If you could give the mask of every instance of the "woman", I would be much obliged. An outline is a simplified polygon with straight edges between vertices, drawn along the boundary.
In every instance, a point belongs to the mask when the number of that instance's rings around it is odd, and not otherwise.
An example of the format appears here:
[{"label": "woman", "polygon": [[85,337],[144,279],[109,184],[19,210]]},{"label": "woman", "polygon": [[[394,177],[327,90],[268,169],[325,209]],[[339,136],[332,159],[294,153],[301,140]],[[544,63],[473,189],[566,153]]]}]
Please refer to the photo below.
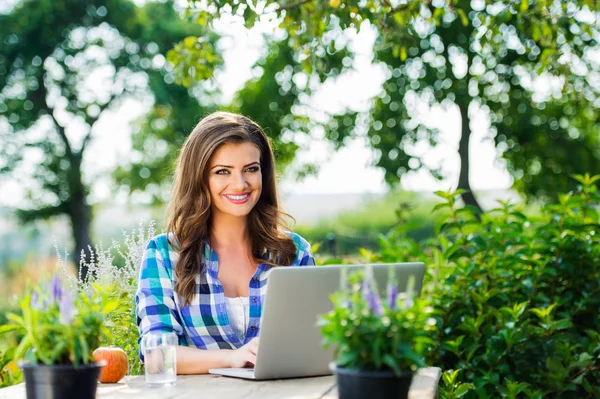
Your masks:
[{"label": "woman", "polygon": [[254,364],[258,343],[259,328],[269,269],[276,266],[299,266],[315,264],[309,244],[299,235],[281,230],[282,222],[278,204],[273,153],[266,135],[257,124],[243,116],[218,111],[203,119],[195,128],[185,142],[178,160],[167,226],[168,234],[159,235],[149,242],[142,265],[136,300],[140,336],[157,332],[175,332],[179,338],[177,350],[177,370],[179,374],[206,374],[209,368],[242,367]]}]

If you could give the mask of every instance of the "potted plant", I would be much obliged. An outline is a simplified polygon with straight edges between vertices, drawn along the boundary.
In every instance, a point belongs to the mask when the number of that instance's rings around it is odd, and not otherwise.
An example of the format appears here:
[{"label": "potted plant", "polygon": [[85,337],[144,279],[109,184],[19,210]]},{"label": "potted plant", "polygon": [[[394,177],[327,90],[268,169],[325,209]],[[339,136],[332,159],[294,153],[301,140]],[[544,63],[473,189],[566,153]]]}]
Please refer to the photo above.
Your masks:
[{"label": "potted plant", "polygon": [[340,399],[368,398],[372,399],[385,398],[407,398],[413,375],[417,368],[424,366],[424,353],[433,342],[430,337],[436,323],[432,315],[433,310],[423,299],[413,298],[411,286],[414,286],[414,281],[409,281],[407,293],[398,293],[392,267],[388,279],[387,296],[383,301],[379,294],[372,273],[372,269],[368,266],[364,269],[342,277],[342,288],[331,297],[334,307],[330,312],[321,316],[319,320],[324,346],[334,345],[334,361],[332,368],[336,375],[338,391]]},{"label": "potted plant", "polygon": [[104,315],[110,312],[116,306],[116,302],[109,299],[98,285],[88,292],[71,290],[63,286],[56,274],[51,282],[34,289],[28,289],[20,303],[21,315],[8,314],[12,324],[1,327],[0,332],[17,331],[22,337],[14,358],[22,358],[21,366],[25,379],[27,398],[32,399],[77,397],[82,399],[95,398],[98,379],[103,364],[94,362],[93,352],[108,333],[104,324]]}]

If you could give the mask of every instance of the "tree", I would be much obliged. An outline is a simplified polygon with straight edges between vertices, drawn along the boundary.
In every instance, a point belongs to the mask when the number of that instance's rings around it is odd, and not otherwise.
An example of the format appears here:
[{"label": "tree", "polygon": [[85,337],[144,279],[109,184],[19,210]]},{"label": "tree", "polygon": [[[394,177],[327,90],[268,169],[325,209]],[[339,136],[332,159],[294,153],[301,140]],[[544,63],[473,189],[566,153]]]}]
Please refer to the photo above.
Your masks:
[{"label": "tree", "polygon": [[[471,190],[469,178],[469,147],[472,133],[471,120],[476,111],[482,111],[490,117],[490,131],[520,189],[534,197],[554,196],[568,187],[548,184],[548,174],[561,176],[552,182],[569,185],[566,173],[587,171],[598,166],[600,157],[596,147],[598,130],[591,127],[597,118],[597,89],[592,82],[598,78],[598,67],[591,53],[599,37],[594,25],[597,15],[594,1],[522,0],[486,1],[449,0],[427,1],[371,1],[332,0],[325,2],[306,0],[285,2],[266,0],[248,5],[237,0],[209,2],[208,8],[200,8],[190,0],[188,12],[204,25],[226,13],[243,15],[248,26],[270,15],[278,19],[280,28],[289,33],[287,41],[297,52],[293,62],[325,80],[343,72],[352,60],[340,58],[338,52],[346,49],[340,38],[346,30],[363,28],[367,22],[379,32],[374,60],[387,66],[387,78],[366,119],[370,143],[380,153],[376,165],[384,169],[386,181],[395,184],[409,171],[426,168],[421,158],[410,150],[415,143],[426,140],[433,147],[439,142],[439,133],[415,112],[416,104],[458,110],[462,122],[459,149],[461,164],[458,188],[466,190],[462,197],[465,203],[480,208]],[[345,115],[333,117],[327,125],[330,138],[338,144],[356,132],[348,125],[358,125],[364,116],[350,111]],[[543,96],[537,95],[535,84],[558,81],[558,90]],[[559,119],[546,113],[572,110]],[[571,151],[555,150],[556,143]],[[548,154],[559,158],[546,161]],[[430,171],[440,178],[438,169]]]},{"label": "tree", "polygon": [[[117,168],[114,174],[117,183],[133,191],[151,196],[150,202],[156,204],[168,201],[170,181],[167,177],[172,173],[179,149],[197,122],[206,114],[219,109],[240,113],[253,119],[264,129],[272,144],[279,174],[292,173],[301,178],[316,172],[317,166],[313,164],[298,165],[293,171],[289,167],[301,147],[295,140],[295,134],[307,134],[319,124],[307,118],[294,115],[292,111],[305,89],[304,85],[293,80],[293,76],[303,71],[302,66],[295,64],[296,50],[285,40],[275,40],[271,37],[265,36],[267,50],[265,56],[259,58],[255,66],[257,76],[246,83],[229,104],[221,105],[217,101],[221,93],[212,80],[203,78],[193,79],[187,72],[191,68],[196,71],[206,71],[201,54],[191,55],[196,50],[188,48],[191,42],[182,42],[180,46],[168,52],[168,56],[176,67],[175,76],[182,85],[177,88],[169,88],[170,95],[166,98],[158,96],[154,107],[150,114],[144,117],[133,133],[133,157],[137,161],[129,161]],[[214,32],[209,32],[199,40],[207,45],[216,47],[220,37]],[[195,93],[204,106],[202,113],[198,113],[196,100],[187,95],[188,91]],[[340,50],[334,62],[340,62],[346,53]],[[164,85],[160,78],[155,84]],[[162,88],[153,90],[158,93],[163,92]],[[182,50],[188,54],[182,55]]]},{"label": "tree", "polygon": [[[159,103],[170,96],[168,85],[173,79],[162,54],[189,34],[199,36],[204,31],[197,24],[185,23],[174,9],[172,2],[149,3],[139,8],[127,0],[80,1],[76,0],[23,0],[6,14],[0,16],[0,149],[0,171],[23,180],[29,179],[37,184],[18,212],[23,222],[66,214],[71,222],[75,244],[74,258],[78,265],[81,252],[91,247],[90,226],[92,211],[88,196],[92,177],[84,175],[83,163],[87,157],[100,156],[86,151],[93,140],[102,133],[98,128],[98,123],[108,111],[118,108],[126,98],[154,95]],[[26,176],[20,167],[30,153],[40,159],[32,175]],[[207,46],[205,54],[212,56],[209,70],[213,71],[220,58]],[[183,89],[171,85],[179,96]],[[155,84],[160,80],[168,84]]]}]

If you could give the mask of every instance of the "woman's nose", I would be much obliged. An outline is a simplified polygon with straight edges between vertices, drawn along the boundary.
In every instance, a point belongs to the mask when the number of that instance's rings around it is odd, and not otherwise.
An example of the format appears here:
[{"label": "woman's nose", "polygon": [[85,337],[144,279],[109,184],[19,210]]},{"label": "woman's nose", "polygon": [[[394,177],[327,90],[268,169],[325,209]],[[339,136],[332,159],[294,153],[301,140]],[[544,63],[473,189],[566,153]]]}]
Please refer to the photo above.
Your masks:
[{"label": "woman's nose", "polygon": [[232,184],[234,189],[238,190],[242,190],[248,187],[248,183],[244,174],[242,173],[235,173],[233,176],[233,180]]}]

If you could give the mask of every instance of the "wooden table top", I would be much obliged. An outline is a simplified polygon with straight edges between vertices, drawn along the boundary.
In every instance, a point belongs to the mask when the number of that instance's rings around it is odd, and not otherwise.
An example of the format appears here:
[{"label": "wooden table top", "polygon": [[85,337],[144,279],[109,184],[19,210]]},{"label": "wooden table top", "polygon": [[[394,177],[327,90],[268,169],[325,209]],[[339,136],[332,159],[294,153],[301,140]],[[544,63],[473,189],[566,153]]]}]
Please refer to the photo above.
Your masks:
[{"label": "wooden table top", "polygon": [[[221,398],[238,399],[338,399],[334,376],[264,381],[255,381],[212,375],[191,375],[177,377],[176,385],[161,387],[150,387],[145,384],[144,376],[128,376],[116,384],[99,384],[96,398],[107,399],[123,399],[128,398],[161,399],[165,398],[174,399]],[[421,368],[413,379],[409,395],[409,399],[433,399],[437,397],[437,389],[441,373],[440,368]],[[22,383],[11,387],[0,389],[0,399],[25,399],[25,385]]]}]

